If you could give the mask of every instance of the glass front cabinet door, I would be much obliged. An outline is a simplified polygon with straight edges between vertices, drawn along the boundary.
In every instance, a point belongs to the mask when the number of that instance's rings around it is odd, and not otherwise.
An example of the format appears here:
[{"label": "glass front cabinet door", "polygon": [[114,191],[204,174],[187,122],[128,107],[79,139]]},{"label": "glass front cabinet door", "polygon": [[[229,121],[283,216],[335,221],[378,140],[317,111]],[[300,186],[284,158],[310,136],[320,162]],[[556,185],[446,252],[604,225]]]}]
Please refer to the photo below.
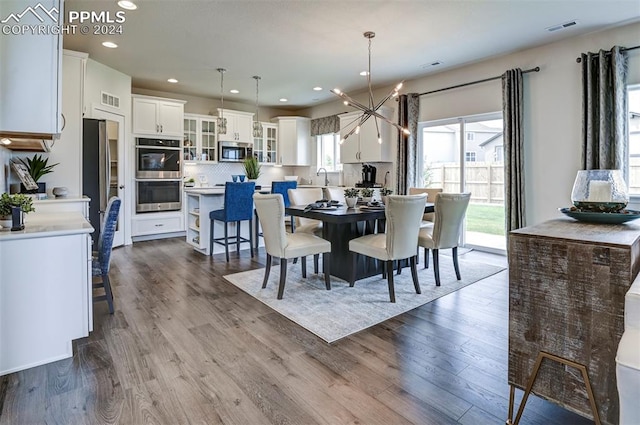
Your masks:
[{"label": "glass front cabinet door", "polygon": [[262,124],[263,134],[261,138],[254,138],[254,155],[257,156],[259,162],[276,164],[278,159],[277,152],[277,125],[263,122]]},{"label": "glass front cabinet door", "polygon": [[185,161],[217,161],[217,145],[216,118],[212,116],[202,115],[185,114],[184,123],[184,128],[183,157]]}]

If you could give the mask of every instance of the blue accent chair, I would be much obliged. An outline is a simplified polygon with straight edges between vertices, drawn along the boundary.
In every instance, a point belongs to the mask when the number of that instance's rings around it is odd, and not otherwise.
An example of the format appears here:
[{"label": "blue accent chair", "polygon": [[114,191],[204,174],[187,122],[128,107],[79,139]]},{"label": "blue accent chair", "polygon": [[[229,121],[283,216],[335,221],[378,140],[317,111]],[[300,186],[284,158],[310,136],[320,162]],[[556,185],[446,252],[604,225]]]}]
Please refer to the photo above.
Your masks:
[{"label": "blue accent chair", "polygon": [[[250,247],[251,257],[253,257],[253,235],[252,231],[253,211],[253,197],[255,189],[255,182],[246,182],[242,183],[230,182],[226,182],[225,187],[224,209],[216,210],[210,212],[209,217],[211,221],[210,232],[210,255],[213,255],[213,244],[214,242],[225,246],[226,261],[229,262],[229,244],[235,243],[239,254],[241,243],[249,243]],[[214,238],[214,225],[216,220],[224,222],[224,237],[218,238]],[[241,221],[249,220],[249,240],[240,236]],[[236,222],[236,236],[228,237],[228,222]]]},{"label": "blue accent chair", "polygon": [[[283,197],[285,209],[290,206],[290,202],[288,194],[288,189],[297,189],[297,181],[273,181],[271,185],[271,194],[281,194]],[[263,235],[259,231],[259,222],[257,212],[255,213],[256,217],[255,232],[256,235],[255,248],[258,249],[259,237]],[[293,216],[291,219],[291,230],[293,233],[295,224]],[[285,214],[285,217],[289,216]]]},{"label": "blue accent chair", "polygon": [[112,249],[113,241],[117,225],[118,216],[121,204],[121,200],[116,197],[111,197],[108,202],[106,215],[102,224],[98,244],[98,251],[93,254],[92,261],[92,277],[101,277],[101,281],[93,283],[93,288],[104,288],[105,294],[93,297],[93,302],[100,301],[107,301],[110,314],[114,314],[113,296],[109,279],[110,260]]}]

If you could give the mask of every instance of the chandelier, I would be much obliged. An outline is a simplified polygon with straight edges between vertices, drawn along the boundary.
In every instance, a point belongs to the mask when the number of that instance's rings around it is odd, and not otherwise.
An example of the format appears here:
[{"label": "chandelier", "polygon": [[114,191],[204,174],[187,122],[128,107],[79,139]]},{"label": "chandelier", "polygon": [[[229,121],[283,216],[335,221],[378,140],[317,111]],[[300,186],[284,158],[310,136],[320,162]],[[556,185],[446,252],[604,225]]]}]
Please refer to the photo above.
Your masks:
[{"label": "chandelier", "polygon": [[369,94],[369,104],[366,106],[356,101],[345,93],[336,88],[330,91],[344,100],[343,103],[348,106],[352,106],[358,110],[362,111],[362,115],[356,118],[352,123],[357,121],[357,125],[340,140],[340,144],[343,144],[347,138],[354,134],[359,134],[362,125],[370,118],[373,117],[375,122],[378,143],[382,144],[382,139],[380,135],[380,128],[378,124],[378,119],[385,121],[396,128],[404,134],[410,134],[409,130],[404,128],[390,120],[376,111],[389,99],[398,96],[399,91],[404,82],[399,83],[385,98],[378,103],[374,104],[371,82],[371,40],[375,37],[375,33],[369,30],[363,34],[368,40],[368,66],[367,79]]},{"label": "chandelier", "polygon": [[253,123],[253,137],[257,138],[261,138],[263,136],[263,132],[262,125],[259,120],[259,114],[258,116],[259,109],[258,105],[259,89],[259,80],[262,78],[259,76],[252,76],[256,81],[256,109],[255,120]]},{"label": "chandelier", "polygon": [[227,130],[227,120],[223,117],[224,103],[224,74],[227,70],[223,68],[217,68],[217,70],[221,76],[221,83],[220,87],[221,95],[221,104],[220,115],[217,119],[217,134],[226,134]]}]

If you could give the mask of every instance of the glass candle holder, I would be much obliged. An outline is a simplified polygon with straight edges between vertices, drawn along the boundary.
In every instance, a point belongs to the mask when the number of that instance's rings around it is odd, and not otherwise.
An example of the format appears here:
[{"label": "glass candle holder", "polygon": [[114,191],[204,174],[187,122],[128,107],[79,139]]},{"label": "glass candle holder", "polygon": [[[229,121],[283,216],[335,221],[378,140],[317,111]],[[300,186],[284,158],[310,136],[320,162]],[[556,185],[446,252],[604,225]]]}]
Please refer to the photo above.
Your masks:
[{"label": "glass candle holder", "polygon": [[574,206],[581,211],[600,212],[618,212],[622,210],[627,206],[629,199],[627,187],[622,174],[622,170],[580,170],[577,174],[573,187],[571,198]]}]

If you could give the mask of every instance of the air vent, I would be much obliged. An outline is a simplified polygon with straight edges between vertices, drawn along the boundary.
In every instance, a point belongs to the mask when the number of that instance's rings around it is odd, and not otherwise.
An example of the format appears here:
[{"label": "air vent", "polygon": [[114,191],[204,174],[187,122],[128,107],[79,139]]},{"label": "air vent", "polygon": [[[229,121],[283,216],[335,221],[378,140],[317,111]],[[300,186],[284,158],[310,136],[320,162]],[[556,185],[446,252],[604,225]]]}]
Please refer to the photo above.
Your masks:
[{"label": "air vent", "polygon": [[578,24],[578,20],[573,20],[560,24],[556,25],[546,28],[547,31],[552,32],[565,29],[576,25]]},{"label": "air vent", "polygon": [[430,63],[424,64],[420,66],[422,67],[420,68],[425,69],[441,65],[443,64],[443,62],[439,60],[437,60]]},{"label": "air vent", "polygon": [[101,92],[101,103],[104,105],[110,106],[115,108],[119,108],[120,101],[119,97],[116,96],[105,92]]}]

